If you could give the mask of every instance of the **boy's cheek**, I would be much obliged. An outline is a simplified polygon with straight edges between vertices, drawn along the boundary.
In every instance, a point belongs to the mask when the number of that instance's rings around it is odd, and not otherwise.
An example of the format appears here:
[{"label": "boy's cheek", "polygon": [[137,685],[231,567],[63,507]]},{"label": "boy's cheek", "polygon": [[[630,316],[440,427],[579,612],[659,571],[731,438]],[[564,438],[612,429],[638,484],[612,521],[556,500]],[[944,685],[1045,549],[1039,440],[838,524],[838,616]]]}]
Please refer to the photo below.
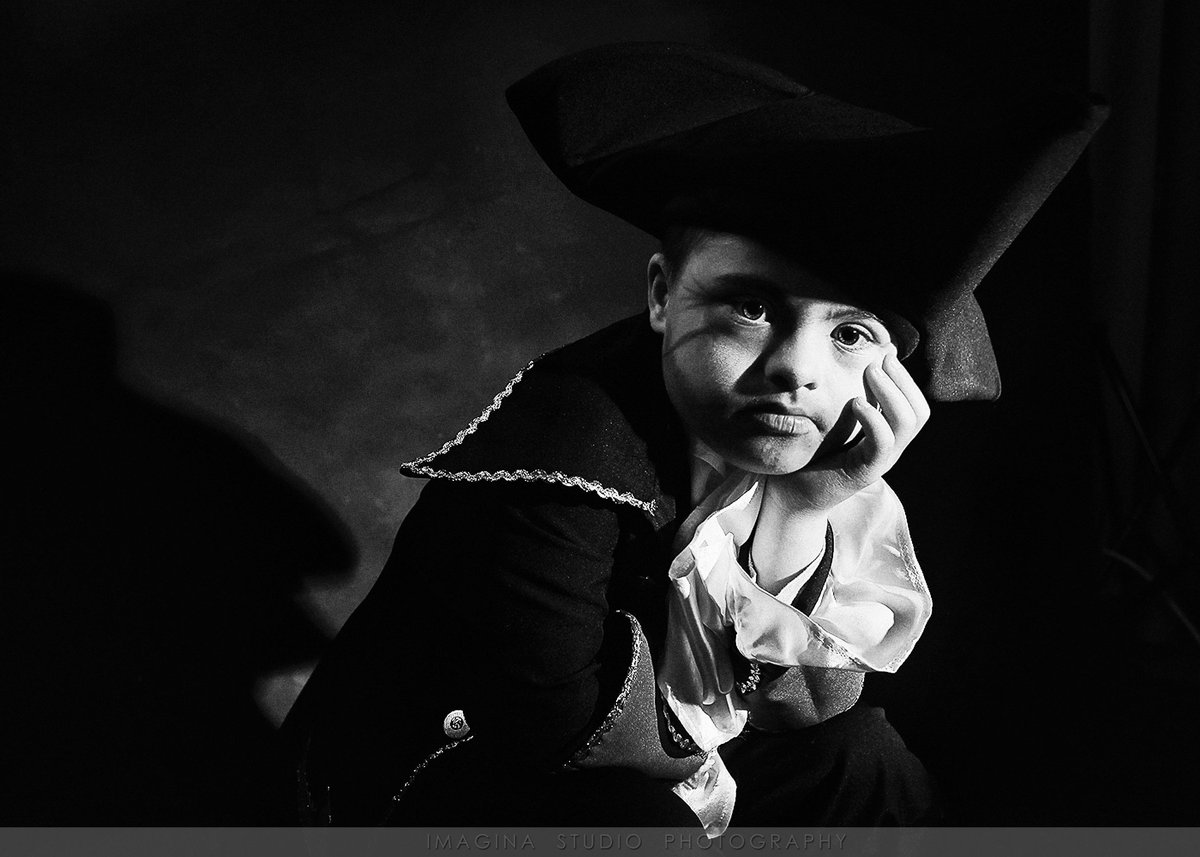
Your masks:
[{"label": "boy's cheek", "polygon": [[668,390],[678,410],[682,405],[707,411],[719,411],[731,405],[735,396],[734,389],[738,376],[736,362],[728,356],[697,349],[681,349],[672,355],[664,367]]}]

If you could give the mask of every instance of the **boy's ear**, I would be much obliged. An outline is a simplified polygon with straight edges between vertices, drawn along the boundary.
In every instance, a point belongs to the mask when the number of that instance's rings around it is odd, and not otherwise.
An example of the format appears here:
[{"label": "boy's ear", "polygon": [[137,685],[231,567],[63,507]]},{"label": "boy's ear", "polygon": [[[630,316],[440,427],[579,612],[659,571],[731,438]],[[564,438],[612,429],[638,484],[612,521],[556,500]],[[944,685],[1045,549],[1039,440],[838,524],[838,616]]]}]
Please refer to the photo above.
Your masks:
[{"label": "boy's ear", "polygon": [[649,312],[651,328],[656,332],[662,334],[665,330],[666,309],[669,296],[669,281],[667,261],[662,253],[655,253],[649,260],[647,271],[647,301]]}]

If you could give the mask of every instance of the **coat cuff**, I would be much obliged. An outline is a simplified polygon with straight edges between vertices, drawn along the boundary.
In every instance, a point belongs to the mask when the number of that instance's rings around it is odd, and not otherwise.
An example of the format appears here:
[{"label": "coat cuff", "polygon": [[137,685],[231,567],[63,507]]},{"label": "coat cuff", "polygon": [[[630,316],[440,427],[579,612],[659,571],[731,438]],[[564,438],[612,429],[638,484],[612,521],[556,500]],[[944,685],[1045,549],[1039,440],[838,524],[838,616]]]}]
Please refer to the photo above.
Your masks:
[{"label": "coat cuff", "polygon": [[623,767],[632,768],[655,778],[680,781],[694,774],[703,764],[705,755],[697,750],[679,724],[670,721],[658,693],[649,646],[639,622],[631,613],[617,611],[626,620],[627,638],[623,650],[629,658],[624,680],[614,702],[598,727],[572,756],[564,768],[582,770],[603,767]]},{"label": "coat cuff", "polygon": [[796,666],[788,669],[775,680],[759,685],[758,689],[744,696],[749,709],[749,725],[765,731],[780,731],[800,729],[815,725],[847,710],[857,702],[862,691],[865,674],[859,671],[807,666]]}]

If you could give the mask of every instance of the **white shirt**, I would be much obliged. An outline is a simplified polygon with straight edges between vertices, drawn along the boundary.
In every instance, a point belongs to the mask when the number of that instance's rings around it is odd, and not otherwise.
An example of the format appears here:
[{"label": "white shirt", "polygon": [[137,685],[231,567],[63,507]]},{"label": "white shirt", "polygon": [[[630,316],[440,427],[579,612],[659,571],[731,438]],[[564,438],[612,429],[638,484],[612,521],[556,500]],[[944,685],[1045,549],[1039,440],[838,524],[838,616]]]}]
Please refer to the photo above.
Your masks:
[{"label": "white shirt", "polygon": [[716,453],[699,441],[693,441],[692,492],[697,508],[681,527],[680,538],[688,541],[672,562],[667,642],[661,664],[655,666],[659,685],[667,703],[696,743],[710,754],[703,768],[673,789],[695,812],[711,838],[721,835],[729,825],[737,788],[716,749],[745,729],[749,707],[735,687],[730,646],[750,660],[786,666],[802,665],[891,672],[900,666],[921,634],[931,612],[931,599],[913,550],[901,502],[882,479],[829,511],[836,544],[831,571],[809,616],[792,607],[791,601],[812,575],[820,556],[775,597],[758,586],[752,574],[737,562],[738,552],[754,531],[766,478],[729,468]]},{"label": "white shirt", "polygon": [[[690,438],[691,466],[691,499],[693,507],[699,507],[708,496],[719,487],[726,477],[726,463],[718,454],[702,441],[696,438]],[[775,596],[778,600],[789,604],[793,602],[798,594],[814,573],[824,555],[824,547],[822,551],[797,573]],[[751,579],[757,582],[755,570],[751,565],[746,570]]]}]

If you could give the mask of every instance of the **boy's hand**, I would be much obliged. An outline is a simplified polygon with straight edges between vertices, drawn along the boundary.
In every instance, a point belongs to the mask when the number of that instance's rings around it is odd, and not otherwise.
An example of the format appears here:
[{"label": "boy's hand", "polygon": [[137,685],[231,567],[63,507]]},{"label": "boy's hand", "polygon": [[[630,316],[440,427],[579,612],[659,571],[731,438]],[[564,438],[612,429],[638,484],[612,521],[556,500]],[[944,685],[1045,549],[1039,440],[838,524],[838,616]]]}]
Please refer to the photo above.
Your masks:
[{"label": "boy's hand", "polygon": [[930,409],[919,388],[894,354],[889,354],[879,363],[869,365],[864,374],[865,396],[850,400],[809,464],[795,473],[768,477],[755,530],[752,559],[760,586],[775,595],[823,550],[829,510],[879,479],[889,470],[930,417]]},{"label": "boy's hand", "polygon": [[[784,504],[795,511],[825,512],[881,478],[894,464],[929,418],[930,408],[914,380],[894,354],[888,354],[881,363],[869,365],[864,374],[865,396],[850,400],[811,462],[797,473],[771,478],[768,491],[781,491]],[[861,433],[851,439],[857,425],[861,425]]]}]

